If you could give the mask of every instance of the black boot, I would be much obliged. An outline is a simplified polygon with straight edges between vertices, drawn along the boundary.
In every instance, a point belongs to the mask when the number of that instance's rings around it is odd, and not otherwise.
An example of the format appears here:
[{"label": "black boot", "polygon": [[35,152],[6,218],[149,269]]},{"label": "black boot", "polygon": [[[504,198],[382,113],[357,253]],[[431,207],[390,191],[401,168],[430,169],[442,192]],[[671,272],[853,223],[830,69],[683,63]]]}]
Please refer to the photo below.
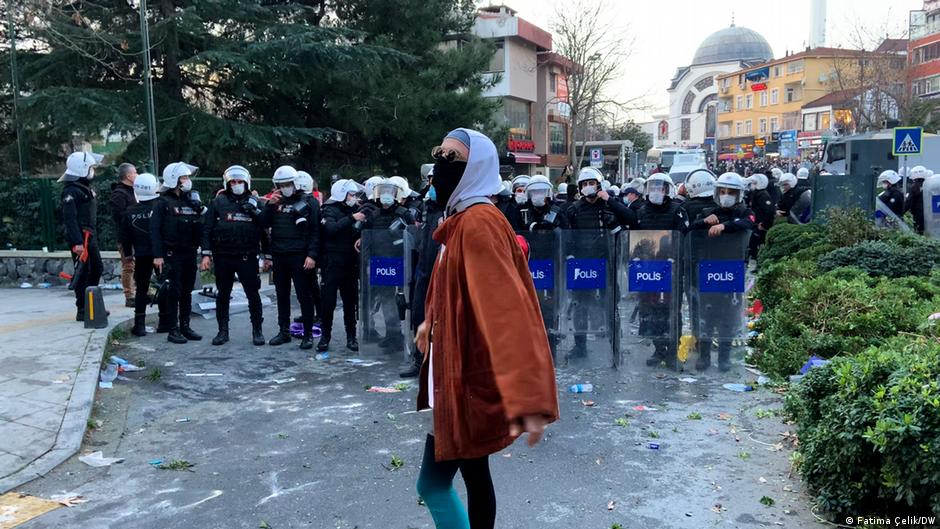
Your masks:
[{"label": "black boot", "polygon": [[253,324],[252,335],[252,341],[253,345],[257,346],[261,346],[265,345],[265,338],[262,332],[261,323],[257,324]]},{"label": "black boot", "polygon": [[179,330],[182,335],[189,340],[198,341],[202,339],[202,336],[196,333],[191,329],[190,325],[190,321],[188,319],[180,322],[180,326]]},{"label": "black boot", "polygon": [[347,336],[347,341],[346,346],[348,350],[355,352],[359,352],[359,344],[355,335],[356,334],[352,334]]},{"label": "black boot", "polygon": [[158,324],[156,329],[156,333],[167,333],[171,331],[174,326],[167,316],[160,314],[158,318]]},{"label": "black boot", "polygon": [[75,318],[77,322],[84,322],[85,318],[85,315],[83,307],[82,309],[77,309],[76,316],[76,318]]},{"label": "black boot", "polygon": [[308,350],[313,348],[313,339],[311,333],[305,333],[303,337],[300,345],[300,349]]},{"label": "black boot", "polygon": [[316,350],[319,352],[326,352],[329,348],[330,340],[331,342],[331,337],[329,333],[323,333],[317,345]]},{"label": "black boot", "polygon": [[219,330],[217,334],[212,341],[212,345],[217,346],[222,345],[228,342],[230,338],[229,335],[229,329],[227,321],[226,323],[219,323]]},{"label": "black boot", "polygon": [[146,330],[145,321],[146,315],[142,313],[135,313],[134,320],[134,324],[131,332],[134,336],[143,337],[147,335]]},{"label": "black boot", "polygon": [[290,342],[292,338],[289,332],[289,329],[285,327],[281,327],[277,335],[270,340],[269,344],[273,346],[277,346],[285,344]]},{"label": "black boot", "polygon": [[179,328],[173,328],[168,331],[167,340],[169,342],[177,344],[184,344],[188,341],[185,336],[181,333]]},{"label": "black boot", "polygon": [[399,375],[402,378],[412,378],[417,377],[420,373],[422,362],[422,358],[419,352],[412,355],[412,362],[410,366],[405,370],[400,372]]}]

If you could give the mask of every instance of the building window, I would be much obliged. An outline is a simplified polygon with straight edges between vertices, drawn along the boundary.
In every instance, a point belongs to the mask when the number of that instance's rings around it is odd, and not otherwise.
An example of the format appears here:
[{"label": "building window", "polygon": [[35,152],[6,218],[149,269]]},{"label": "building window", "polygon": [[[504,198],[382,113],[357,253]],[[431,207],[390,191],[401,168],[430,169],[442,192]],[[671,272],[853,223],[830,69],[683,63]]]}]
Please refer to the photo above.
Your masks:
[{"label": "building window", "polygon": [[817,130],[817,114],[813,113],[803,115],[803,131],[813,131]]},{"label": "building window", "polygon": [[516,137],[530,139],[530,103],[510,98],[504,98],[504,108],[511,134]]},{"label": "building window", "polygon": [[745,123],[745,133],[747,134],[751,134],[753,133],[752,120],[746,120]]},{"label": "building window", "polygon": [[683,118],[681,121],[681,141],[689,141],[691,137],[691,118]]},{"label": "building window", "polygon": [[695,98],[695,94],[690,91],[685,95],[681,110],[682,114],[690,114],[692,111],[692,105]]},{"label": "building window", "polygon": [[914,96],[923,96],[933,94],[940,91],[940,76],[935,76],[931,77],[915,80],[912,84],[912,88]]},{"label": "building window", "polygon": [[778,119],[777,117],[772,117],[771,119],[770,117],[770,122],[771,132],[779,132]]},{"label": "building window", "polygon": [[744,100],[743,96],[738,95],[736,99],[736,106],[737,110],[743,110],[744,108]]},{"label": "building window", "polygon": [[762,107],[766,107],[768,104],[768,98],[766,90],[760,92],[759,99],[761,108]]},{"label": "building window", "polygon": [[745,106],[748,110],[753,108],[753,96],[752,94],[748,94],[745,98]]},{"label": "building window", "polygon": [[785,103],[791,103],[800,99],[801,99],[801,95],[798,90],[794,87],[787,87],[785,94]]},{"label": "building window", "polygon": [[736,136],[741,136],[743,133],[743,124],[741,121],[737,121],[735,125]]},{"label": "building window", "polygon": [[564,124],[553,122],[549,122],[550,146],[549,154],[558,155],[568,155],[567,142],[567,128]]},{"label": "building window", "polygon": [[775,88],[771,90],[770,99],[770,103],[771,105],[775,105],[779,103],[779,88]]},{"label": "building window", "polygon": [[781,75],[781,70],[779,65],[774,67],[774,77],[780,77]]},{"label": "building window", "polygon": [[552,72],[549,74],[550,88],[551,92],[554,93],[557,91],[557,73]]},{"label": "building window", "polygon": [[707,77],[698,81],[694,86],[696,90],[700,92],[705,89],[713,86],[714,81],[714,77]]},{"label": "building window", "polygon": [[762,118],[760,119],[759,120],[759,133],[764,134],[768,133],[767,132],[767,119],[763,118]]},{"label": "building window", "polygon": [[819,121],[819,130],[828,130],[831,128],[830,123],[830,112],[824,112],[819,114],[818,123]]},{"label": "building window", "polygon": [[804,62],[801,58],[800,60],[792,61],[787,64],[787,75],[798,73],[804,71]]},{"label": "building window", "polygon": [[489,72],[503,72],[505,69],[505,40],[499,40],[494,43],[496,48],[492,57],[491,58],[488,69]]}]

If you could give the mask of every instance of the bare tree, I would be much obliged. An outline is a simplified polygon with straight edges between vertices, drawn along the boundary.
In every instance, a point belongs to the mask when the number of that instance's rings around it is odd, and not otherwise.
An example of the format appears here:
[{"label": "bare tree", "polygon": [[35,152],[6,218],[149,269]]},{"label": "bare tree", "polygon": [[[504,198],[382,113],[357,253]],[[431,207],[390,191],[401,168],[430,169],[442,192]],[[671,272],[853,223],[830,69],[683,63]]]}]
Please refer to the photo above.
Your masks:
[{"label": "bare tree", "polygon": [[[611,121],[612,115],[642,108],[643,96],[622,100],[618,99],[611,94],[611,84],[623,75],[623,68],[630,57],[634,39],[630,36],[628,27],[615,23],[619,19],[611,14],[607,1],[574,0],[563,4],[556,12],[551,28],[554,34],[554,44],[557,52],[571,61],[571,65],[564,69],[569,91],[570,119],[573,140],[579,138],[587,140],[586,132],[592,123]],[[570,152],[571,162],[575,168],[580,167],[585,155],[585,147],[580,149],[572,148]]]}]

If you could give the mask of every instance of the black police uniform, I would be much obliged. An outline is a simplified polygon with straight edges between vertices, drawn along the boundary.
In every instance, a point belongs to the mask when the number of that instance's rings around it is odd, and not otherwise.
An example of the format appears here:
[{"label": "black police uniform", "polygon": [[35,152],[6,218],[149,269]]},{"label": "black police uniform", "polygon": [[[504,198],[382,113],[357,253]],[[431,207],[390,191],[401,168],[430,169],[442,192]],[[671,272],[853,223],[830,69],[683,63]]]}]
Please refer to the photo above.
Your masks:
[{"label": "black police uniform", "polygon": [[[313,303],[312,307],[314,327],[320,325],[321,290],[318,276],[322,264],[318,261],[312,270],[305,270],[308,282],[308,287],[310,291]],[[322,219],[321,208],[319,200],[313,194],[305,194],[304,197],[312,211],[315,218]],[[322,243],[320,236],[320,227],[316,227],[318,242],[318,247],[317,252],[318,256],[322,255],[322,251],[320,247]],[[302,322],[302,318],[293,320]]]},{"label": "black police uniform", "polygon": [[98,286],[103,267],[96,231],[96,214],[97,204],[95,192],[90,188],[90,181],[84,177],[75,181],[66,182],[62,194],[62,213],[66,240],[70,249],[78,245],[84,246],[82,254],[73,254],[75,269],[71,285],[75,293],[77,311],[76,321],[84,321],[86,286]]},{"label": "black police uniform", "polygon": [[293,283],[301,309],[301,314],[304,336],[301,347],[305,349],[312,348],[313,300],[309,287],[309,278],[304,267],[305,260],[309,257],[317,261],[319,254],[319,219],[302,192],[297,191],[290,197],[282,197],[278,203],[269,202],[261,213],[261,222],[263,226],[270,229],[270,247],[273,264],[273,271],[277,300],[279,334],[270,340],[270,345],[279,345],[290,341],[290,288]]},{"label": "black police uniform", "polygon": [[247,297],[252,328],[252,338],[254,345],[263,345],[265,340],[262,331],[262,305],[259,292],[261,284],[258,268],[260,252],[266,259],[270,259],[267,235],[261,223],[258,199],[247,191],[237,196],[228,188],[213,199],[207,209],[202,237],[202,255],[212,258],[215,271],[217,292],[216,303],[216,316],[219,334],[213,341],[214,346],[228,341],[230,300],[236,274]]},{"label": "black police uniform", "polygon": [[344,202],[327,202],[322,209],[321,231],[323,252],[323,275],[321,317],[322,337],[317,346],[317,351],[327,351],[330,341],[334,314],[337,302],[337,290],[342,297],[345,329],[347,337],[347,348],[358,351],[358,342],[356,335],[358,296],[358,283],[360,271],[359,257],[354,245],[360,236],[362,225],[351,216],[358,211]]},{"label": "black police uniform", "polygon": [[[119,239],[124,257],[134,257],[134,279],[136,287],[134,302],[135,315],[132,333],[137,336],[142,336],[146,335],[145,325],[146,307],[149,300],[148,294],[151,276],[154,271],[153,261],[154,257],[150,226],[153,209],[159,199],[153,199],[128,206],[125,210],[119,228]],[[160,303],[160,311],[165,320],[164,304]]]},{"label": "black police uniform", "polygon": [[[710,297],[708,303],[696,312],[702,315],[701,322],[693,322],[693,333],[699,337],[698,346],[699,358],[696,365],[696,369],[703,370],[710,366],[711,360],[712,336],[718,335],[718,357],[719,367],[723,372],[730,369],[730,353],[733,341],[727,337],[733,336],[737,330],[730,326],[736,323],[735,318],[727,316],[735,310],[733,297]],[[707,230],[713,227],[704,220],[713,214],[718,217],[718,223],[724,226],[723,235],[753,230],[755,217],[753,211],[743,205],[737,205],[731,208],[717,207],[703,211],[691,225],[689,230]],[[743,303],[745,300],[739,299],[736,303]]]},{"label": "black police uniform", "polygon": [[[433,233],[443,221],[443,210],[434,200],[427,200],[424,209],[424,221],[417,236],[416,245],[417,253],[414,270],[414,288],[411,300],[411,330],[416,333],[418,327],[425,320],[425,303],[430,279],[441,244],[433,239]],[[423,354],[414,347],[411,367],[399,374],[405,378],[414,377],[419,375]]]},{"label": "black police uniform", "polygon": [[520,216],[519,209],[515,203],[513,196],[497,195],[494,204],[502,213],[515,231],[519,231],[523,229],[522,221]]},{"label": "black police uniform", "polygon": [[904,197],[902,192],[897,185],[892,185],[877,197],[899,218],[903,216],[904,210]]},{"label": "black police uniform", "polygon": [[767,189],[759,189],[751,192],[750,199],[750,207],[755,217],[754,227],[752,233],[749,246],[749,256],[756,260],[760,248],[766,239],[766,233],[773,225],[776,212],[773,201]]},{"label": "black police uniform", "polygon": [[696,219],[701,212],[707,209],[711,209],[715,207],[714,197],[710,195],[707,197],[694,197],[682,203],[681,206],[685,211],[688,219]]},{"label": "black police uniform", "polygon": [[[520,209],[520,215],[524,229],[528,231],[549,230],[556,229],[569,229],[570,225],[567,216],[564,212],[561,207],[547,203],[541,207],[537,207],[530,201]],[[616,200],[612,196],[611,201]]]},{"label": "black police uniform", "polygon": [[169,285],[166,301],[166,320],[157,328],[169,326],[168,341],[183,343],[187,340],[200,340],[201,336],[192,331],[190,321],[192,305],[192,290],[195,284],[197,251],[201,238],[203,206],[194,192],[183,192],[176,189],[166,191],[157,199],[154,207],[150,225],[154,258],[163,258]]},{"label": "black police uniform", "polygon": [[924,220],[923,186],[924,180],[913,180],[905,202],[905,211],[910,211],[912,215],[916,232],[923,235],[925,229]]}]

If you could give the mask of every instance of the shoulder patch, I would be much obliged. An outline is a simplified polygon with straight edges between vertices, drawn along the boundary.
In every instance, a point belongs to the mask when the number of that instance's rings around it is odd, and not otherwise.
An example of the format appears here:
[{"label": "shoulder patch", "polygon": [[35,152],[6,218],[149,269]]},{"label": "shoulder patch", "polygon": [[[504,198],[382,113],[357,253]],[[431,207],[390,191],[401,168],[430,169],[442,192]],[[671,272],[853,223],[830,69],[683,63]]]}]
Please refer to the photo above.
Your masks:
[{"label": "shoulder patch", "polygon": [[63,202],[70,202],[74,201],[74,196],[70,194],[66,194],[64,198],[63,197]]}]

